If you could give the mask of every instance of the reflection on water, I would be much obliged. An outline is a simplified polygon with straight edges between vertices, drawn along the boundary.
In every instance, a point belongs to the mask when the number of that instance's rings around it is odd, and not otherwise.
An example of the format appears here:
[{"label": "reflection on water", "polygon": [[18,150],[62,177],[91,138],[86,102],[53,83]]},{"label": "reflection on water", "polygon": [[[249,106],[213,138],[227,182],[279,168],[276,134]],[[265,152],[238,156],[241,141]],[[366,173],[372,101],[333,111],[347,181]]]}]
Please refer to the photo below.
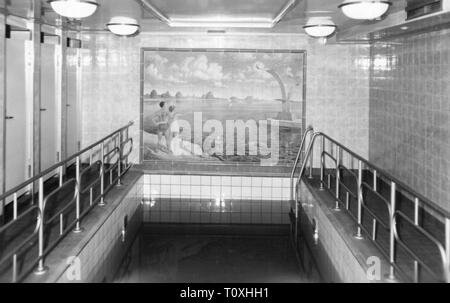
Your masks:
[{"label": "reflection on water", "polygon": [[256,283],[276,283],[305,282],[297,263],[295,255],[287,237],[253,237],[237,236],[233,237],[196,235],[178,236],[173,235],[167,236],[141,235],[137,239],[123,264],[116,281],[124,283],[133,282],[198,283],[206,283],[217,282],[228,283],[232,282],[239,283],[251,282]]}]

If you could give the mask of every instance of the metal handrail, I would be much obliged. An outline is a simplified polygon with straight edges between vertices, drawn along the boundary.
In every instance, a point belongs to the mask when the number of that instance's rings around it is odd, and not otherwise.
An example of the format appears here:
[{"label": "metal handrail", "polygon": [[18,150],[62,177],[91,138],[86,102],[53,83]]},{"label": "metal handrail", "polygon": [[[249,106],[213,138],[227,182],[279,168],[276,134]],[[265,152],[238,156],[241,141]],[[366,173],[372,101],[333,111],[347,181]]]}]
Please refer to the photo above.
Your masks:
[{"label": "metal handrail", "polygon": [[[439,279],[432,269],[418,256],[414,252],[404,241],[402,241],[399,235],[397,225],[397,217],[400,217],[407,222],[415,227],[421,234],[425,236],[438,248],[441,259],[444,265],[444,269],[449,267],[449,261],[446,256],[446,252],[444,246],[432,235],[420,226],[418,226],[409,218],[402,212],[397,210],[394,214],[393,217],[394,222],[393,227],[395,239],[397,240],[397,243],[401,245],[405,250],[411,256],[425,269],[432,275]],[[450,272],[444,270],[445,280],[450,283]],[[419,280],[417,271],[415,271],[415,275],[414,280],[416,283]]]},{"label": "metal handrail", "polygon": [[[135,123],[131,122],[130,123],[71,156],[10,190],[0,196],[0,201],[5,200],[10,196],[14,196],[14,215],[12,220],[0,228],[0,235],[14,227],[19,220],[32,211],[37,210],[37,225],[35,231],[30,237],[38,236],[38,257],[34,260],[30,261],[30,266],[18,276],[16,266],[17,256],[25,244],[23,243],[14,247],[9,255],[0,260],[0,266],[7,262],[7,259],[13,257],[13,274],[12,283],[22,279],[37,265],[36,274],[42,274],[46,273],[48,269],[45,265],[45,258],[69,232],[82,232],[81,221],[88,213],[92,209],[97,205],[101,206],[106,205],[104,198],[114,184],[121,185],[121,179],[132,165],[128,163],[128,158],[132,152],[133,148],[133,140],[129,136],[129,128]],[[74,185],[74,192],[71,201],[50,218],[46,220],[46,204],[51,197],[55,196],[67,186]],[[18,215],[18,192],[26,188],[31,186],[32,190],[32,195],[34,195],[34,185],[38,181],[38,206],[34,205],[24,211],[22,214]],[[59,237],[46,247],[46,236],[44,231],[47,226],[57,220],[59,216],[60,229]],[[44,198],[44,178],[49,175],[54,173],[58,170],[59,180],[59,186]],[[98,165],[100,168],[98,177],[82,189],[80,183],[82,176],[94,165]],[[105,169],[105,159],[111,156],[112,152],[105,153],[105,145],[112,142],[117,146],[113,150],[118,156],[116,161],[110,170]],[[71,179],[63,183],[64,177],[64,171],[68,163],[75,159],[75,180]],[[64,227],[64,213],[75,206],[75,219]],[[88,191],[90,192],[89,206],[81,214],[81,203],[80,196]],[[83,170],[81,168],[81,158],[85,153],[89,153],[89,167]],[[105,190],[104,185],[104,180],[105,172],[110,172],[112,183]],[[100,184],[100,194],[93,200],[93,187],[98,185]],[[93,163],[93,157],[94,151],[100,154],[100,160]],[[114,168],[118,168],[117,175],[114,180],[112,176]],[[125,169],[121,172],[122,161],[125,161]],[[124,153],[123,148],[129,144],[129,149]]]},{"label": "metal handrail", "polygon": [[307,139],[308,134],[313,134],[314,131],[312,126],[309,126],[305,131],[303,135],[303,137],[294,163],[290,178],[291,190],[291,199],[292,201],[295,195],[293,191],[293,183],[295,175],[295,172],[296,170],[302,154],[304,151],[304,146],[306,142],[306,137]]},{"label": "metal handrail", "polygon": [[[0,235],[11,228],[15,226],[22,218],[26,218],[30,214],[36,211],[36,223],[35,227],[29,236],[28,236],[11,250],[8,254],[0,259],[0,267],[7,263],[12,261],[12,282],[17,282],[18,278],[17,269],[17,256],[23,248],[29,244],[38,234],[42,219],[42,214],[38,206],[34,206],[29,208],[14,220],[8,223],[2,227],[0,227]],[[35,264],[30,266],[29,270],[32,270],[34,268]]]},{"label": "metal handrail", "polygon": [[74,154],[68,158],[56,164],[35,176],[31,178],[17,186],[9,190],[5,193],[0,196],[0,201],[5,199],[29,185],[37,181],[42,177],[44,177],[49,174],[80,156],[100,145],[106,141],[113,137],[117,134],[130,127],[135,123],[131,122],[123,127],[117,130],[85,148],[82,150]]},{"label": "metal handrail", "polygon": [[[366,234],[373,234],[369,238],[389,261],[390,266],[389,279],[395,279],[395,271],[402,272],[397,263],[395,249],[395,244],[398,243],[408,251],[414,260],[415,270],[415,276],[414,280],[418,282],[418,269],[419,265],[427,269],[429,269],[419,257],[404,243],[403,243],[398,235],[397,217],[403,214],[396,209],[397,192],[402,193],[414,198],[414,207],[415,211],[414,228],[431,241],[436,244],[440,252],[444,279],[450,283],[450,212],[440,207],[388,173],[352,151],[324,133],[317,132],[312,135],[309,145],[308,144],[295,187],[291,182],[291,192],[295,193],[295,205],[296,211],[295,233],[298,234],[298,208],[299,204],[298,193],[299,186],[306,169],[308,160],[311,164],[310,171],[312,170],[313,158],[312,152],[317,138],[321,137],[320,170],[320,181],[321,189],[330,189],[324,186],[325,168],[325,157],[330,157],[336,164],[336,203],[335,210],[340,210],[339,203],[342,203],[339,191],[342,185],[340,181],[340,171],[343,167],[352,174],[357,180],[357,187],[358,211],[356,219],[349,210],[348,203],[348,194],[345,208],[352,219],[357,220],[357,229],[355,237],[359,239],[363,239],[363,230]],[[445,244],[443,245],[427,232],[419,225],[419,207],[431,209],[439,215],[444,220],[445,226]],[[382,199],[388,209],[389,217],[389,223],[383,222],[366,204],[362,193],[365,187]],[[388,256],[383,252],[380,245],[376,241],[376,228],[378,222],[389,231],[389,251]],[[389,183],[391,188],[390,201],[388,201],[377,192],[377,186],[378,178],[382,178]],[[341,154],[344,150],[352,159],[358,161],[358,174],[352,172],[343,165]],[[374,220],[371,233],[362,225],[362,215],[363,209],[373,216]],[[373,187],[363,181],[363,164],[365,169],[373,172]],[[325,141],[328,140],[336,149],[336,158],[326,150]]]}]

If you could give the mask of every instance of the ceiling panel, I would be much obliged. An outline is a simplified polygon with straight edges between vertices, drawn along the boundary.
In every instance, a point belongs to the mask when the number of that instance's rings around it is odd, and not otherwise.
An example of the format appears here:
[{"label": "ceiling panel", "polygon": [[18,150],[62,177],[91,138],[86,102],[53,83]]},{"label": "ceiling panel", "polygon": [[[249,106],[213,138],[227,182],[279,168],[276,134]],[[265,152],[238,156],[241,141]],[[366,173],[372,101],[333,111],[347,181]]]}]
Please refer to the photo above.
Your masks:
[{"label": "ceiling panel", "polygon": [[192,18],[207,18],[220,16],[243,17],[273,19],[290,0],[249,0],[245,1],[241,0],[147,0],[162,12],[163,14],[172,19],[176,19],[181,18],[185,19]]},{"label": "ceiling panel", "polygon": [[[171,28],[150,10],[142,5],[143,1],[149,2],[168,18],[187,20],[209,19],[214,20],[244,18],[248,22],[262,20],[266,22],[273,19],[291,0],[98,0],[100,7],[94,15],[75,23],[80,24],[83,30],[105,30],[105,25],[111,17],[120,15],[132,17],[138,19],[142,25],[142,31],[165,31],[169,32],[178,31],[205,31],[205,28],[196,27],[195,24],[187,28]],[[358,21],[347,19],[337,7],[344,0],[297,0],[296,2],[273,28],[258,29],[246,28],[236,28],[226,32],[245,32],[294,33],[303,32],[301,27],[307,22],[308,18],[316,16],[330,16],[338,26],[339,31],[358,28],[359,24],[367,27],[378,23],[371,21]],[[26,18],[30,17],[29,12],[34,0],[6,0],[7,8],[10,14]],[[61,18],[51,8],[46,0],[40,0],[42,5],[42,22],[47,24],[54,25],[60,24]],[[405,0],[393,0],[394,4],[390,9],[390,13],[394,13],[404,9]],[[227,28],[226,26],[212,28]]]}]

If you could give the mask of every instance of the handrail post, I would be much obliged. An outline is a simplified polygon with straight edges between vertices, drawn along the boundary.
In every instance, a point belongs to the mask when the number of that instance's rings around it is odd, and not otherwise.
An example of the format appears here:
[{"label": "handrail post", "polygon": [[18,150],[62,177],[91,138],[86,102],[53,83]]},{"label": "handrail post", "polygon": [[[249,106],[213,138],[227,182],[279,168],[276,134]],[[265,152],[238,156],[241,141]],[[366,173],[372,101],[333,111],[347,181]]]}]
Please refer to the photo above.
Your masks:
[{"label": "handrail post", "polygon": [[39,180],[39,193],[38,195],[39,199],[38,204],[39,202],[40,218],[38,236],[38,254],[39,260],[37,269],[35,270],[35,274],[38,275],[44,275],[48,270],[44,263],[44,222],[45,218],[44,207],[45,209],[44,202],[44,181],[42,176]]},{"label": "handrail post", "polygon": [[[310,162],[309,175],[308,179],[313,179],[313,167],[314,161],[313,157],[314,153],[314,148],[312,148],[310,152],[309,158]],[[312,131],[310,135],[310,141],[311,143],[314,137],[314,132]],[[307,152],[306,148],[305,151],[306,152]],[[308,155],[305,156],[308,157]]]},{"label": "handrail post", "polygon": [[332,209],[335,211],[340,211],[339,198],[340,200],[340,175],[341,155],[341,149],[338,144],[337,146],[336,144],[336,169],[335,173],[336,177],[335,187],[335,199],[336,197],[335,203],[335,207]]},{"label": "handrail post", "polygon": [[123,135],[121,130],[119,133],[119,150],[118,167],[118,178],[117,185],[118,187],[122,186],[121,178],[122,172],[122,155],[123,149],[122,151],[123,145],[122,147]]},{"label": "handrail post", "polygon": [[357,214],[357,230],[355,236],[356,239],[363,239],[361,224],[362,226],[362,198],[363,200],[362,191],[362,161],[358,159],[358,178],[357,199],[358,203]]},{"label": "handrail post", "polygon": [[324,173],[325,167],[325,159],[324,155],[325,147],[325,138],[326,137],[322,136],[321,144],[320,163],[320,190],[324,190],[324,186],[323,184],[324,180],[324,176],[325,172]]},{"label": "handrail post", "polygon": [[446,282],[449,283],[450,283],[450,218],[446,218],[445,221],[445,240],[446,256],[447,260],[445,261],[447,262],[446,267],[446,273],[445,271],[446,278]]},{"label": "handrail post", "polygon": [[[417,226],[419,226],[419,198],[415,197],[414,200],[414,224]],[[417,260],[414,260],[414,282],[417,283],[419,282],[419,264]]]},{"label": "handrail post", "polygon": [[389,256],[390,268],[389,273],[387,276],[387,280],[390,281],[396,281],[395,274],[395,269],[393,265],[395,262],[395,230],[394,230],[396,206],[396,183],[392,181],[391,181],[390,204],[390,209],[391,207],[390,214],[390,226],[389,233],[390,231],[389,244]]},{"label": "handrail post", "polygon": [[105,169],[104,156],[104,142],[102,142],[101,145],[101,164],[100,183],[100,199],[99,206],[103,207],[104,205],[105,207],[106,203],[104,199],[104,173]]},{"label": "handrail post", "polygon": [[377,170],[374,170],[373,173],[373,189],[376,193],[377,191],[377,187],[378,189],[377,182],[378,184],[377,180],[378,176],[377,178]]},{"label": "handrail post", "polygon": [[76,157],[76,181],[78,185],[76,189],[78,192],[77,191],[76,204],[76,224],[75,228],[73,232],[75,233],[79,233],[83,232],[83,228],[80,225],[80,194],[81,190],[80,177],[80,156]]}]

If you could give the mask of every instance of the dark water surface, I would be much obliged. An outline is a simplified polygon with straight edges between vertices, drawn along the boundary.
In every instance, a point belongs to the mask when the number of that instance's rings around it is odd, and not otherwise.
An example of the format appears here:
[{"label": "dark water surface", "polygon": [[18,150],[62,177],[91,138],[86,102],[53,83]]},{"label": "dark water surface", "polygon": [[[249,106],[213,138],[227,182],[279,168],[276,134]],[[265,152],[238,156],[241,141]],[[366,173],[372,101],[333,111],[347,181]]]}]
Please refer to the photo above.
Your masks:
[{"label": "dark water surface", "polygon": [[292,283],[305,282],[293,249],[287,236],[242,236],[236,235],[232,236],[188,235],[157,235],[141,234],[137,238],[129,254],[124,261],[116,282],[149,282],[172,283],[251,283]]}]

